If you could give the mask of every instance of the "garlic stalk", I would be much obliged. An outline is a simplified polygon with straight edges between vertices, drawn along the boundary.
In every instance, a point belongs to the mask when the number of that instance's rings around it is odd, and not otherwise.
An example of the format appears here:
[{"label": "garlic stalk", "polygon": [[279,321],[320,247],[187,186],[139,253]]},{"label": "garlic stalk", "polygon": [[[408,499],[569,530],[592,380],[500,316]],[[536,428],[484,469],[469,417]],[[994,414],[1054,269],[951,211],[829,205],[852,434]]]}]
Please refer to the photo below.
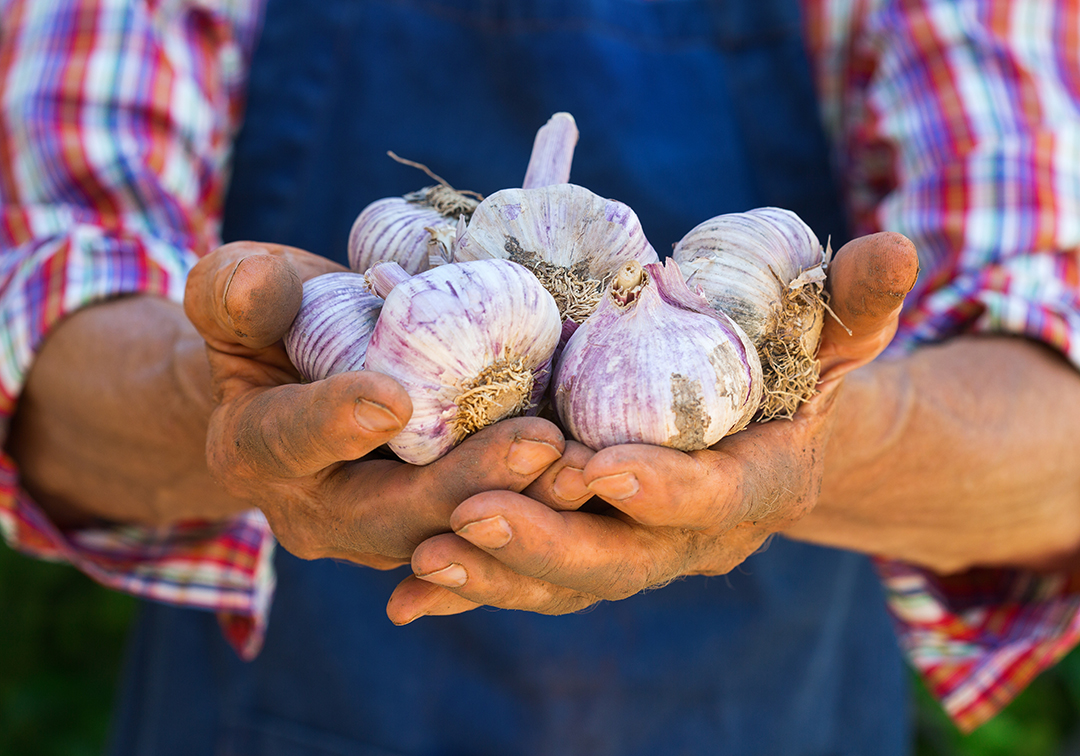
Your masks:
[{"label": "garlic stalk", "polygon": [[569,182],[574,149],[579,135],[575,120],[571,114],[564,112],[554,114],[544,126],[539,129],[534,139],[534,143],[522,188],[529,189]]},{"label": "garlic stalk", "polygon": [[363,276],[352,272],[320,274],[304,283],[302,301],[298,313],[284,339],[287,354],[305,381],[320,380],[341,372],[363,369],[370,336],[381,311],[383,300],[373,293]]},{"label": "garlic stalk", "polygon": [[501,419],[534,411],[544,393],[550,377],[552,356],[562,327],[554,299],[525,268],[506,260],[484,260],[437,267],[397,283],[388,294],[367,349],[366,368],[391,376],[404,386],[413,402],[413,415],[405,427],[388,445],[403,461],[424,465],[440,457],[470,434]]},{"label": "garlic stalk", "polygon": [[600,197],[587,189],[573,184],[559,184],[529,189],[504,189],[489,196],[477,207],[467,227],[453,247],[455,260],[502,258],[519,263],[532,272],[554,296],[561,316],[580,323],[586,319],[601,299],[604,288],[618,269],[630,259],[643,264],[658,262],[658,256],[646,238],[636,215],[626,204]]},{"label": "garlic stalk", "polygon": [[819,375],[817,356],[826,305],[824,285],[831,250],[823,249],[816,235],[794,212],[774,207],[764,207],[747,212],[721,215],[701,223],[677,243],[672,254],[692,287],[698,287],[713,307],[734,319],[753,341],[761,359],[766,390],[758,418],[791,417],[800,404],[814,395]]},{"label": "garlic stalk", "polygon": [[559,417],[571,435],[594,450],[627,442],[661,445],[687,451],[706,448],[747,425],[756,411],[762,392],[761,366],[752,344],[737,324],[688,288],[676,263],[642,265],[634,259],[621,268],[593,314],[573,332],[560,358],[554,381],[554,404]]}]

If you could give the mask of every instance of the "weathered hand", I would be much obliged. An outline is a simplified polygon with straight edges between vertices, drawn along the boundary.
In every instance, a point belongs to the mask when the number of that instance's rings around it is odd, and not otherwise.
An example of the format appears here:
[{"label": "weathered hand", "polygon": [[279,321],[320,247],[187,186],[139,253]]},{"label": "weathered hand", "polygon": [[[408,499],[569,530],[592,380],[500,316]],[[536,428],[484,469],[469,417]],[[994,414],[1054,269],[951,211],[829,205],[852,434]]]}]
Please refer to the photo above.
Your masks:
[{"label": "weathered hand", "polygon": [[[592,455],[571,443],[567,448],[579,461],[565,465],[549,486],[537,485],[527,491],[533,498],[504,491],[487,491],[465,501],[450,516],[455,533],[435,536],[417,547],[412,560],[415,575],[398,586],[387,608],[392,621],[403,623],[421,615],[456,613],[482,604],[548,613],[574,612],[600,600],[620,599],[687,574],[724,574],[747,558],[772,534],[791,525],[815,505],[822,476],[824,453],[834,417],[833,404],[846,373],[873,360],[892,339],[903,298],[913,285],[919,265],[911,242],[896,234],[878,234],[853,241],[838,252],[830,270],[831,307],[850,333],[835,320],[827,319],[819,355],[822,369],[818,395],[801,407],[792,420],[756,424],[706,450],[688,453],[647,445],[609,447]],[[608,511],[561,511],[560,500],[581,501],[592,493],[611,506]]]},{"label": "weathered hand", "polygon": [[563,436],[553,424],[533,417],[500,422],[472,436],[439,461],[421,468],[371,454],[398,432],[409,419],[412,408],[407,392],[390,377],[367,371],[345,373],[302,385],[280,342],[299,307],[303,280],[341,267],[307,252],[278,245],[241,242],[220,248],[199,262],[189,277],[185,300],[186,313],[206,341],[217,405],[210,419],[206,457],[212,474],[227,490],[262,510],[280,543],[293,554],[308,559],[332,556],[384,569],[408,562],[415,546],[430,536],[449,531],[449,514],[465,499],[492,488],[520,492],[559,458],[564,448]]}]

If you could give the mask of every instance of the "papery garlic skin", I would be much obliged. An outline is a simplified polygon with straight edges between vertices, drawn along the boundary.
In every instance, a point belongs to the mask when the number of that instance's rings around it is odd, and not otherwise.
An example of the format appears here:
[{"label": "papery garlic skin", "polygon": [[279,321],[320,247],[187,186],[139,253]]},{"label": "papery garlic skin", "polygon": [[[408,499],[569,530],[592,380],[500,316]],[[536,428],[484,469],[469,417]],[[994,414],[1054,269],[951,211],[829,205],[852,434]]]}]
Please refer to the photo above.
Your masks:
[{"label": "papery garlic skin", "polygon": [[554,299],[525,268],[506,260],[484,260],[441,266],[419,274],[396,285],[387,296],[367,350],[366,368],[395,378],[408,392],[413,404],[412,418],[388,445],[403,460],[420,466],[439,458],[469,434],[500,419],[533,411],[543,395],[550,377],[552,357],[562,326]]},{"label": "papery garlic skin", "polygon": [[580,323],[587,318],[601,298],[606,284],[621,265],[632,259],[644,264],[658,262],[658,256],[646,238],[636,214],[625,204],[600,197],[587,189],[573,184],[558,184],[528,189],[505,189],[488,196],[476,209],[466,229],[453,246],[453,257],[457,261],[503,258],[519,263],[534,273],[555,297],[562,316]]},{"label": "papery garlic skin", "polygon": [[363,369],[368,344],[384,301],[372,292],[363,275],[350,272],[335,272],[321,275],[304,282],[301,306],[284,340],[286,352],[306,382],[321,380],[338,373]]},{"label": "papery garlic skin", "polygon": [[[688,289],[675,262],[645,265],[643,282],[627,292],[618,279],[589,318],[575,330],[562,352],[554,378],[554,403],[559,418],[573,437],[593,449],[628,443],[647,443],[688,451],[707,448],[729,434],[744,428],[756,411],[762,392],[761,367],[755,349],[744,332],[730,318],[714,311],[702,297]],[[619,276],[635,267],[631,262]]]},{"label": "papery garlic skin", "polygon": [[478,201],[442,185],[426,188],[402,197],[393,197],[377,200],[363,209],[352,226],[348,242],[349,267],[362,274],[379,261],[395,261],[411,274],[451,261],[451,246],[457,235],[459,217],[469,218]]},{"label": "papery garlic skin", "polygon": [[799,405],[814,395],[820,369],[816,358],[825,316],[825,271],[830,252],[823,248],[816,234],[794,213],[782,208],[766,207],[745,212],[721,215],[701,223],[676,244],[671,257],[677,261],[691,287],[698,287],[714,308],[729,315],[746,331],[758,350],[765,376],[765,395],[758,418],[791,417]]}]

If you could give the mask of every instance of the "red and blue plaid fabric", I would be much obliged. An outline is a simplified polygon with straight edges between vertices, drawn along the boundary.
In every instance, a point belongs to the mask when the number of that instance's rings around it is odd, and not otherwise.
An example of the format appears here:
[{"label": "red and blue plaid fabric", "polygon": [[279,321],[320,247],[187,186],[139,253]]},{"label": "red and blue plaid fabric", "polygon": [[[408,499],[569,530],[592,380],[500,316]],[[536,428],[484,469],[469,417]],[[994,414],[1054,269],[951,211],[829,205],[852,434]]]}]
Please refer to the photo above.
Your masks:
[{"label": "red and blue plaid fabric", "polygon": [[[971,331],[1014,333],[1047,343],[1080,365],[1080,8],[1072,2],[1013,0],[803,0],[807,41],[826,123],[856,231],[898,230],[917,242],[924,274],[908,303],[893,349],[896,353]],[[231,141],[241,117],[245,73],[262,9],[258,2],[93,0],[0,0],[0,434],[5,432],[34,354],[55,323],[82,306],[125,293],[149,293],[179,301],[189,266],[216,244]],[[1080,586],[1074,578],[991,570],[943,580],[901,563],[880,561],[879,566],[904,650],[960,727],[970,729],[985,721],[1080,639]],[[16,466],[5,456],[0,461],[0,528],[11,546],[42,558],[69,561],[106,585],[148,598],[216,611],[229,638],[245,657],[257,653],[273,591],[272,536],[260,514],[252,512],[223,523],[189,523],[167,528],[125,527],[62,531],[54,527],[20,488]]]}]

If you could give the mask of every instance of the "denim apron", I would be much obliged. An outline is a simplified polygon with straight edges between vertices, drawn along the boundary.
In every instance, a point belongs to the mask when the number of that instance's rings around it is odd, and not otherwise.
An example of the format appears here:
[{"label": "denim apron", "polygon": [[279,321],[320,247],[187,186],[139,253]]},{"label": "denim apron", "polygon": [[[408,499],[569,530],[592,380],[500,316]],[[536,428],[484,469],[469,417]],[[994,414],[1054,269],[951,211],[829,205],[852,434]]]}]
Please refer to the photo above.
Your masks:
[{"label": "denim apron", "polygon": [[[394,627],[385,617],[385,603],[404,570],[383,573],[333,561],[302,562],[278,549],[278,585],[264,650],[254,662],[243,663],[225,643],[211,613],[145,604],[131,646],[112,752],[124,756],[403,754],[431,756],[743,754],[900,756],[910,745],[903,669],[877,580],[863,557],[777,539],[728,576],[690,579],[576,615],[552,617],[486,609]],[[239,138],[226,214],[226,239],[261,239],[294,245],[343,261],[350,223],[365,203],[430,184],[426,177],[385,157],[386,149],[427,165],[457,187],[488,193],[521,183],[535,130],[555,111],[570,111],[580,127],[572,180],[633,207],[661,255],[696,223],[719,213],[772,204],[792,209],[836,245],[845,236],[802,44],[795,0],[272,0],[254,62],[245,126]]]}]

